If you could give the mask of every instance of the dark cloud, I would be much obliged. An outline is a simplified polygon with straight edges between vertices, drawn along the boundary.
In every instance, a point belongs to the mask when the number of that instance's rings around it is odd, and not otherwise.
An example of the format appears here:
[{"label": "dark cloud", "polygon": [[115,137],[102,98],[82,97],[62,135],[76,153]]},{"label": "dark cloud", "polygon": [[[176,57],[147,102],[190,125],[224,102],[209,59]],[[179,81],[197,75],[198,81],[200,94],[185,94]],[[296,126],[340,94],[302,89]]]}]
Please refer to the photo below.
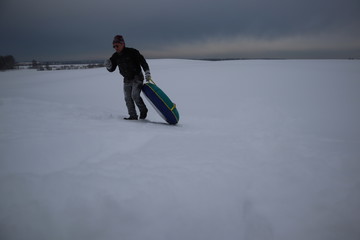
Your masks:
[{"label": "dark cloud", "polygon": [[187,57],[200,58],[209,56],[214,57],[249,57],[271,56],[304,57],[360,57],[360,2],[356,0],[331,0],[327,1],[317,0],[226,0],[222,1],[206,0],[181,1],[157,0],[150,1],[146,0],[119,1],[112,0],[94,1],[96,0],[79,1],[64,0],[60,1],[38,0],[31,1],[13,0],[3,0],[1,4],[0,17],[0,55],[13,54],[18,60],[30,60],[35,57],[45,60],[104,58],[112,53],[111,44],[112,37],[116,34],[123,34],[129,46],[136,47],[148,54],[148,57]]}]

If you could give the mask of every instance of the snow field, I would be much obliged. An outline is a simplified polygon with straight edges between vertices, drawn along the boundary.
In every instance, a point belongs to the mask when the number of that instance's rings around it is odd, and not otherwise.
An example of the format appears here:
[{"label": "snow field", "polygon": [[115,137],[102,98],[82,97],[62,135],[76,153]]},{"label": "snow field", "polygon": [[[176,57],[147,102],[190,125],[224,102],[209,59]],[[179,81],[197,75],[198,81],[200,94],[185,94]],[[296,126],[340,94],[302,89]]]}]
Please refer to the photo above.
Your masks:
[{"label": "snow field", "polygon": [[284,239],[358,239],[360,235],[358,224],[360,220],[360,107],[360,62],[345,60],[273,60],[225,61],[217,62],[166,59],[149,61],[153,79],[177,105],[180,115],[179,125],[168,126],[149,105],[148,121],[122,121],[127,114],[122,91],[122,82],[118,73],[109,73],[104,69],[39,72],[32,70],[0,72],[0,239],[122,239],[126,240],[213,239],[239,240]]}]

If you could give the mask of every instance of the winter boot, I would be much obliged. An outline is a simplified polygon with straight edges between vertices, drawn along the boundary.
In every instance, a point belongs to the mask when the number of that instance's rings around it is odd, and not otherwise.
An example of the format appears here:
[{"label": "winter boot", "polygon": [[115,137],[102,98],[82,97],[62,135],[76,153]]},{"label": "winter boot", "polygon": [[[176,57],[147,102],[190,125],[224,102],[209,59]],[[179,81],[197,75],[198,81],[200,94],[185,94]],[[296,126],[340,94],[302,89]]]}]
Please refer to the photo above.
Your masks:
[{"label": "winter boot", "polygon": [[140,114],[140,119],[144,119],[148,116],[147,115],[148,110],[145,111],[141,113]]},{"label": "winter boot", "polygon": [[130,116],[128,117],[123,119],[128,120],[138,120],[138,117],[136,116]]}]

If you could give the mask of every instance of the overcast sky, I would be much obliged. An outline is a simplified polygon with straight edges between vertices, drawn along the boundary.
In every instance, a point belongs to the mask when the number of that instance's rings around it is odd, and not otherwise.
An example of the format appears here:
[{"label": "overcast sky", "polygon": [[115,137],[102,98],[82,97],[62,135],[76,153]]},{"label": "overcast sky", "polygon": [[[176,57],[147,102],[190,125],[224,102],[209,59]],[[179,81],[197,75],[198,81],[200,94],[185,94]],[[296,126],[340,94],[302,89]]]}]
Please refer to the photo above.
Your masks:
[{"label": "overcast sky", "polygon": [[108,58],[113,52],[112,41],[114,35],[122,33],[128,47],[134,47],[141,51],[146,58],[337,58],[360,57],[360,0],[128,0],[30,0],[0,0],[0,55],[13,55],[17,61],[36,59],[40,61],[65,60],[100,59]]}]

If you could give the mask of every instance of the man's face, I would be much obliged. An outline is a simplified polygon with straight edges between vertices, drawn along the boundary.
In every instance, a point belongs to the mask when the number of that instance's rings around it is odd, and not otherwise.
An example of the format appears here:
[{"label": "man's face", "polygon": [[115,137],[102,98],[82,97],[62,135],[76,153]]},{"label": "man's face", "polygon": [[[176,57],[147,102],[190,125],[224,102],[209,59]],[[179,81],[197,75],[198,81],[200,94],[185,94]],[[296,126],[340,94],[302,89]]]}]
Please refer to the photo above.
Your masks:
[{"label": "man's face", "polygon": [[116,51],[116,52],[120,53],[123,49],[124,47],[124,43],[115,43],[114,42],[113,47]]}]

